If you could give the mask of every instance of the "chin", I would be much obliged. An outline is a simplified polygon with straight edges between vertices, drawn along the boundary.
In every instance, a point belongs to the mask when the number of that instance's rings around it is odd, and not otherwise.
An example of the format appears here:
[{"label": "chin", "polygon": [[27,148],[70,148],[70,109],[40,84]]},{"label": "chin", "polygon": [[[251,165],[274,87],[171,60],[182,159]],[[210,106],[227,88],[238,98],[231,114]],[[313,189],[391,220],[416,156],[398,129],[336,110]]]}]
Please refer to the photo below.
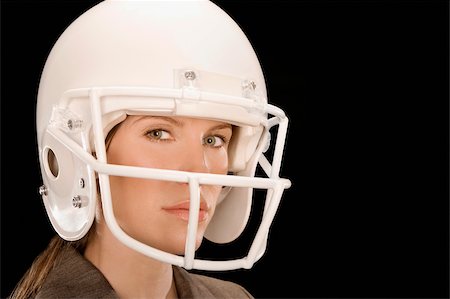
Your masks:
[{"label": "chin", "polygon": [[[147,245],[152,247],[172,254],[179,255],[185,255],[186,233],[187,228],[180,230],[172,230],[171,232],[167,231],[162,234],[156,235],[147,235],[142,233],[130,234],[131,237]],[[196,238],[195,251],[199,248],[202,243],[204,236],[204,229],[198,227]]]},{"label": "chin", "polygon": [[[178,255],[184,255],[185,253],[185,238],[184,236],[182,240],[177,240],[175,243],[178,244],[174,246],[170,246],[171,248],[164,251]],[[197,237],[195,248],[195,250],[198,250],[203,240],[203,234],[201,237]]]},{"label": "chin", "polygon": [[[160,250],[176,255],[183,256],[185,253],[186,235],[184,234],[180,235],[168,237],[160,242],[154,242],[146,240],[141,240],[144,241],[143,243]],[[195,249],[196,250],[199,248],[203,240],[203,234],[197,235]]]}]

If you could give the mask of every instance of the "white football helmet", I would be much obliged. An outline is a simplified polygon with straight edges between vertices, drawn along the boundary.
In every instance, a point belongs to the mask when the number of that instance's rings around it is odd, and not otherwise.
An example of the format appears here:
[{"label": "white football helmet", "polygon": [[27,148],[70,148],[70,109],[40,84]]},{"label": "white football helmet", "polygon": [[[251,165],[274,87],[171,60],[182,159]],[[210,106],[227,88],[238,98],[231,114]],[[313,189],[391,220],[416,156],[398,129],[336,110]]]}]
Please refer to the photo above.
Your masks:
[{"label": "white football helmet", "polygon": [[[105,221],[115,236],[126,245],[150,257],[189,269],[212,270],[225,270],[251,267],[264,253],[270,227],[284,190],[290,187],[291,181],[279,177],[288,124],[288,120],[283,110],[268,103],[264,76],[256,54],[245,34],[232,18],[214,3],[206,0],[190,1],[107,1],[96,5],[77,18],[63,33],[52,48],[44,67],[38,91],[37,108],[37,136],[43,184],[40,190],[51,224],[62,238],[72,241],[82,238],[90,229],[96,213],[98,182]],[[228,122],[236,126],[229,149],[229,175],[220,175],[107,164],[104,138],[110,129],[129,115],[138,114],[184,116],[210,119]],[[117,223],[112,206],[109,182],[109,175],[115,175],[190,183],[190,216],[184,256],[178,256],[144,244],[128,235]],[[231,242],[241,235],[248,222],[255,188],[267,190],[262,219],[246,257],[232,260],[211,260],[195,258],[195,242],[199,205],[198,187],[203,184],[223,185],[222,195],[205,235],[208,240],[218,243]],[[263,155],[273,141],[271,158]],[[266,175],[256,177],[258,164]],[[276,128],[276,138],[270,139],[271,128]]]}]

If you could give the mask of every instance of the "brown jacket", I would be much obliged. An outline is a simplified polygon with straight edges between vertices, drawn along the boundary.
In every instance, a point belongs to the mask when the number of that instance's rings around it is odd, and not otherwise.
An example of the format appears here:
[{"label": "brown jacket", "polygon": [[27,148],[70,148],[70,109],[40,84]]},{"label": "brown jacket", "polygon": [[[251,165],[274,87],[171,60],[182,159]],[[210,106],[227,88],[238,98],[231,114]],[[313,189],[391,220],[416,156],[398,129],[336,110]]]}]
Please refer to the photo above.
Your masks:
[{"label": "brown jacket", "polygon": [[[107,299],[118,298],[114,290],[100,271],[73,248],[69,247],[58,255],[58,262],[49,274],[44,284],[37,295],[35,299],[66,298],[94,298],[98,299],[103,298]],[[179,298],[254,298],[251,294],[241,286],[235,283],[188,272],[184,269],[173,265],[174,275],[174,279]]]}]

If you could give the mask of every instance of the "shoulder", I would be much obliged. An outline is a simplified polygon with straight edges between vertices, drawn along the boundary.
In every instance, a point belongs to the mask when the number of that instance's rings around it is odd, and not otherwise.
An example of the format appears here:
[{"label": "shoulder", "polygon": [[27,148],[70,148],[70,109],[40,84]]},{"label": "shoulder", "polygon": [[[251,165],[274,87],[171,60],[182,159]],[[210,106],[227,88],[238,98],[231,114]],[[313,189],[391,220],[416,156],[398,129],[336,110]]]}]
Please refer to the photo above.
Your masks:
[{"label": "shoulder", "polygon": [[112,287],[100,271],[73,248],[69,246],[60,252],[53,268],[49,273],[35,299],[64,298],[118,298]]},{"label": "shoulder", "polygon": [[224,280],[204,275],[189,272],[182,268],[178,267],[174,267],[174,276],[176,285],[180,298],[254,298],[244,287],[234,282]]}]

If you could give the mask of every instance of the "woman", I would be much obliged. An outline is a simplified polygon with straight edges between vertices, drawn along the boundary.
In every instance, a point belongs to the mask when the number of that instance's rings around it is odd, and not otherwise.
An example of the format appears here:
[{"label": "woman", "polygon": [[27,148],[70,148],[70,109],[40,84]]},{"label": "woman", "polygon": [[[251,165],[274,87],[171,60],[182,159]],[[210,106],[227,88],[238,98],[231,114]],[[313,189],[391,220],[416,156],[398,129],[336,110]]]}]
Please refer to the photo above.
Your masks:
[{"label": "woman", "polygon": [[[54,45],[43,70],[37,100],[37,135],[43,184],[40,190],[49,219],[58,235],[51,242],[48,249],[39,257],[18,285],[11,298],[174,298],[253,297],[248,291],[234,283],[187,272],[191,269],[206,270],[227,270],[251,267],[264,254],[269,229],[284,190],[290,186],[289,180],[278,178],[287,127],[287,118],[281,109],[268,104],[263,73],[253,48],[237,24],[219,7],[208,1],[104,1],[87,11],[69,26]],[[245,228],[249,217],[254,188],[267,190],[262,220],[245,257],[223,260],[198,258],[195,254],[204,237],[215,243],[227,243],[237,239]],[[270,146],[270,131],[277,128],[273,155],[267,159],[264,153]],[[256,177],[257,164],[265,171],[265,177]]]}]

